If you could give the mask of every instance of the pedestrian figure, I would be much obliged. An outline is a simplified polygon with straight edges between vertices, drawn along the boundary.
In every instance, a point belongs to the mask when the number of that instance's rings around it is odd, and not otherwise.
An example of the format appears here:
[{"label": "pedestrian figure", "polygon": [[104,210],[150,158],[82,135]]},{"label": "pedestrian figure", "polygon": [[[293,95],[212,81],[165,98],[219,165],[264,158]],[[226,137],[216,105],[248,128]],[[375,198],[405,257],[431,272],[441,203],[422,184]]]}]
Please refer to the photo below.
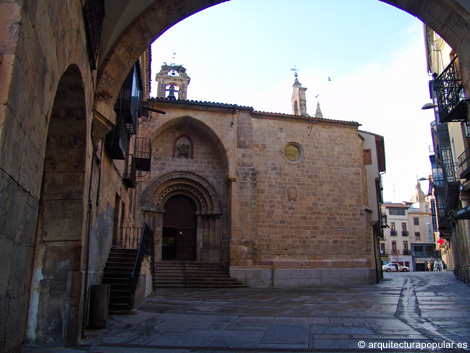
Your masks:
[{"label": "pedestrian figure", "polygon": [[432,266],[431,262],[429,262],[427,263],[428,271],[432,271]]},{"label": "pedestrian figure", "polygon": [[444,272],[446,270],[446,266],[444,261],[442,261],[442,268]]}]

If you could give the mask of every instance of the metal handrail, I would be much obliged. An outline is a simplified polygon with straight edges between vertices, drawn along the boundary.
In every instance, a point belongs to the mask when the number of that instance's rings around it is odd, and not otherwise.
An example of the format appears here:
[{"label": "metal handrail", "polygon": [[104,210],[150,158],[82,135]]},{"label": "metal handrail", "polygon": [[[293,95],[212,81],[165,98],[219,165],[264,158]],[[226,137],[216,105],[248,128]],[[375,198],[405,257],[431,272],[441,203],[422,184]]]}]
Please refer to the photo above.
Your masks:
[{"label": "metal handrail", "polygon": [[[184,283],[185,288],[187,288],[188,282],[187,270],[185,260],[183,251],[180,250],[179,257],[182,270],[183,277]],[[184,233],[182,233],[181,240],[181,241],[184,245]]]},{"label": "metal handrail", "polygon": [[141,266],[143,259],[144,255],[151,255],[151,265],[152,277],[154,274],[154,267],[155,263],[154,254],[154,245],[153,232],[150,227],[145,223],[142,231],[138,249],[137,248],[137,253],[136,258],[130,280],[131,290],[130,307],[133,307],[134,297],[140,273]]}]

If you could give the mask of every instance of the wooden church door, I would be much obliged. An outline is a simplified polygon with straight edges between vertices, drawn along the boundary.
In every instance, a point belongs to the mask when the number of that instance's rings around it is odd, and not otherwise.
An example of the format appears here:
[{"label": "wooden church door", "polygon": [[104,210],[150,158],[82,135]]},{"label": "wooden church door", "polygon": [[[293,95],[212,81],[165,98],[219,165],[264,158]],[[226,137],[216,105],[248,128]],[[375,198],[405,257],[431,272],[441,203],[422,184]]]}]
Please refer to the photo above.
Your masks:
[{"label": "wooden church door", "polygon": [[184,195],[177,195],[170,198],[165,205],[165,211],[163,219],[163,229],[162,260],[177,260],[182,259],[191,261],[196,260],[197,229],[196,206],[192,199]]}]

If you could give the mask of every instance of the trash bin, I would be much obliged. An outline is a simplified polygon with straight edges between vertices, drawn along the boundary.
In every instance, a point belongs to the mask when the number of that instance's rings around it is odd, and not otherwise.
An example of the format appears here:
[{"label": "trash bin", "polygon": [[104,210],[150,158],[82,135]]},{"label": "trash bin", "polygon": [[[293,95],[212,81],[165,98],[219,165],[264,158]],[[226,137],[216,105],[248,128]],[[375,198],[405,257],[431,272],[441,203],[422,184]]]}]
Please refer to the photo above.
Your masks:
[{"label": "trash bin", "polygon": [[90,290],[89,313],[88,328],[95,329],[102,329],[107,327],[107,322],[109,303],[110,289],[110,285],[93,285]]}]

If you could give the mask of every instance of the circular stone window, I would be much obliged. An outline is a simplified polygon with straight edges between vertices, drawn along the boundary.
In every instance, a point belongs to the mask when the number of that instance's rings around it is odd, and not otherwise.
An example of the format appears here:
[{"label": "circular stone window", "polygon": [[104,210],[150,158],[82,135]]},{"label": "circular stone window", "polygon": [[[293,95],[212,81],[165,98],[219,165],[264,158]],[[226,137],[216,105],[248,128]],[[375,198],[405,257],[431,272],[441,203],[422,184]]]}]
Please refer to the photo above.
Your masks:
[{"label": "circular stone window", "polygon": [[303,151],[300,145],[292,142],[287,144],[284,148],[283,154],[285,158],[288,162],[294,163],[299,162],[303,159]]}]

